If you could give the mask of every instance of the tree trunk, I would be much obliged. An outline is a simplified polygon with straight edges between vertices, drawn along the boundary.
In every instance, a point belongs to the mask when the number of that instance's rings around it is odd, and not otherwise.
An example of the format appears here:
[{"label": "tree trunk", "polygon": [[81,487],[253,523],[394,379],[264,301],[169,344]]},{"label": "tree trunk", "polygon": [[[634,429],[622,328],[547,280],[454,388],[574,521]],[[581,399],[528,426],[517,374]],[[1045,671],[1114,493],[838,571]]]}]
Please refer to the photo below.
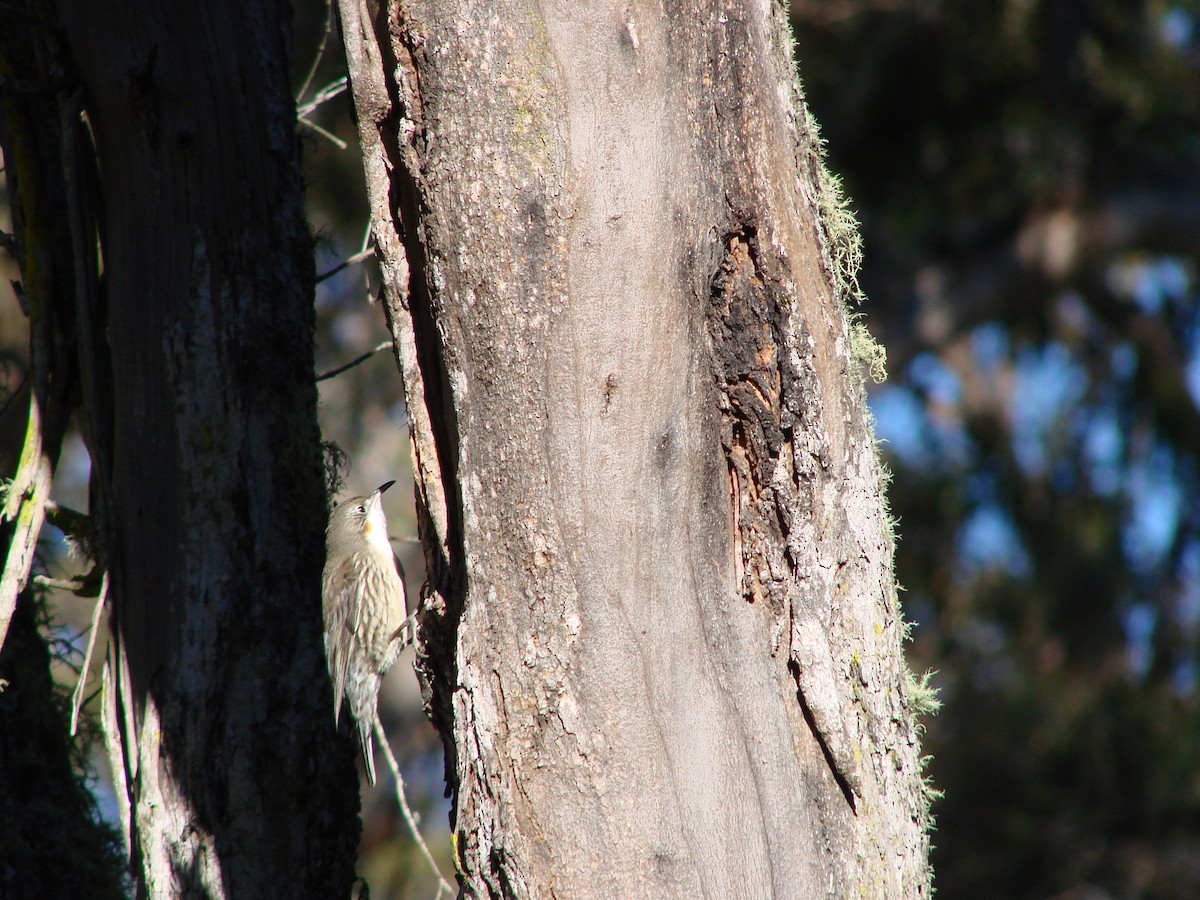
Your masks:
[{"label": "tree trunk", "polygon": [[384,284],[384,300],[407,390],[429,575],[421,664],[432,716],[446,743],[458,851],[467,895],[506,897],[907,897],[928,895],[926,814],[892,572],[892,541],[861,379],[866,334],[847,315],[858,238],[822,165],[817,135],[798,90],[784,10],[771,4],[417,2],[376,11],[361,0],[340,0]]},{"label": "tree trunk", "polygon": [[[22,75],[59,98],[60,162],[70,210],[58,227],[74,241],[81,389],[100,547],[110,575],[113,631],[106,677],[106,726],[139,896],[344,896],[350,891],[358,829],[352,747],[335,736],[322,651],[319,591],[325,512],[314,382],[311,241],[304,217],[294,107],[289,88],[289,17],[286,4],[266,2],[167,3],[64,2],[59,23],[46,20],[57,11],[40,4],[3,25],[24,28],[45,70]],[[103,283],[98,276],[96,233],[102,250]]]}]

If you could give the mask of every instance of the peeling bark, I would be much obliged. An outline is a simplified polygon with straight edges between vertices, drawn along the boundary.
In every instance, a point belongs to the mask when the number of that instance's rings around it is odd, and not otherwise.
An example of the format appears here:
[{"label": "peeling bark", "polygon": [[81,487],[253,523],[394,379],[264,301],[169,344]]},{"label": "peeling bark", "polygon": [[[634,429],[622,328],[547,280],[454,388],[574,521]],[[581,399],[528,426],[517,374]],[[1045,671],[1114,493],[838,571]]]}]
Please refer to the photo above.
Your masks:
[{"label": "peeling bark", "polygon": [[927,896],[927,843],[916,733],[908,707],[882,485],[844,308],[845,264],[814,130],[798,93],[784,12],[776,5],[417,2],[383,8],[342,0],[341,10],[384,279],[383,297],[409,399],[423,536],[430,568],[421,662],[431,716],[444,737],[466,895],[501,897]]}]

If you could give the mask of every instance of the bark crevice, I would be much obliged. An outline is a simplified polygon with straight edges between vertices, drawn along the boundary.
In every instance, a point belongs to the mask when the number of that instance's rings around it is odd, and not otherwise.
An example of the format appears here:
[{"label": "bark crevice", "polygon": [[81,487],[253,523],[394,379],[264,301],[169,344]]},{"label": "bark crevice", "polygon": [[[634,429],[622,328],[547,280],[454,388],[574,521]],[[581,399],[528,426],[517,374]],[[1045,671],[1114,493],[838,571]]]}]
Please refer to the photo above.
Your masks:
[{"label": "bark crevice", "polygon": [[[801,154],[785,25],[778,5],[496,3],[417,0],[368,40],[399,42],[403,89],[420,90],[424,140],[367,134],[363,142],[386,278],[404,273],[392,297],[407,298],[409,262],[423,269],[428,300],[391,310],[413,346],[397,342],[413,407],[413,453],[441,453],[441,467],[417,466],[425,497],[445,494],[447,526],[431,533],[450,566],[430,589],[462,612],[428,621],[434,718],[446,741],[464,888],[477,896],[916,896],[924,892],[924,849],[905,808],[905,792],[921,793],[912,747],[900,755],[902,775],[884,779],[860,706],[884,717],[897,698],[854,691],[850,675],[856,658],[874,685],[900,683],[898,624],[879,615],[890,592],[890,557],[869,428],[846,346],[846,320],[821,240],[819,159]],[[394,242],[393,183],[381,139],[402,142],[402,192],[421,192],[400,209],[409,235]],[[361,124],[378,74],[351,65]],[[369,59],[348,41],[348,58]]]}]

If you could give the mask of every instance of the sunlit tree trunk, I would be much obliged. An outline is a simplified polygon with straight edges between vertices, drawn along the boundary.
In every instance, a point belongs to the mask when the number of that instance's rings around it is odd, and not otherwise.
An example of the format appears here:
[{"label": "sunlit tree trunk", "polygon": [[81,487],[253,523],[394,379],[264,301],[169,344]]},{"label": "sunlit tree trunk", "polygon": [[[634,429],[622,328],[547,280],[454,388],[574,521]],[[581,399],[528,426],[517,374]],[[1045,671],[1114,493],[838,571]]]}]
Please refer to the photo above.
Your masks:
[{"label": "sunlit tree trunk", "polygon": [[41,3],[6,18],[3,28],[21,28],[34,70],[6,74],[58,101],[56,119],[37,126],[59,129],[58,145],[39,171],[66,184],[66,208],[31,211],[59,217],[55,233],[73,241],[75,290],[66,300],[75,319],[81,421],[92,456],[92,499],[100,557],[108,569],[113,626],[106,677],[106,726],[138,896],[329,897],[349,893],[358,828],[352,750],[332,729],[330,690],[322,658],[319,591],[324,510],[312,348],[313,324],[311,242],[304,216],[294,107],[289,89],[290,16],[286,4],[269,2],[164,3],[64,2],[59,9]]},{"label": "sunlit tree trunk", "polygon": [[784,10],[768,3],[573,3],[415,2],[388,8],[340,2],[384,282],[384,300],[407,388],[429,577],[421,664],[433,720],[446,741],[457,847],[467,895],[506,897],[910,897],[928,894],[924,803],[892,572],[892,540],[861,382],[870,342],[846,315],[858,239],[829,182],[795,76]]}]

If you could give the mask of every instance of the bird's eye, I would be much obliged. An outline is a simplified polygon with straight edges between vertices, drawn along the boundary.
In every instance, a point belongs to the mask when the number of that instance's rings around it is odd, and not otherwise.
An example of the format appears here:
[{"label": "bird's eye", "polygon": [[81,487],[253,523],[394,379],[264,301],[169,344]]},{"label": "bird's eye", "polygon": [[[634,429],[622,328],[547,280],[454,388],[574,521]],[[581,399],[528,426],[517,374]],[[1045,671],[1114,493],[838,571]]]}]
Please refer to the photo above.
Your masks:
[{"label": "bird's eye", "polygon": [[359,505],[357,509],[358,513],[364,513],[365,515],[365,506],[363,505]]}]

